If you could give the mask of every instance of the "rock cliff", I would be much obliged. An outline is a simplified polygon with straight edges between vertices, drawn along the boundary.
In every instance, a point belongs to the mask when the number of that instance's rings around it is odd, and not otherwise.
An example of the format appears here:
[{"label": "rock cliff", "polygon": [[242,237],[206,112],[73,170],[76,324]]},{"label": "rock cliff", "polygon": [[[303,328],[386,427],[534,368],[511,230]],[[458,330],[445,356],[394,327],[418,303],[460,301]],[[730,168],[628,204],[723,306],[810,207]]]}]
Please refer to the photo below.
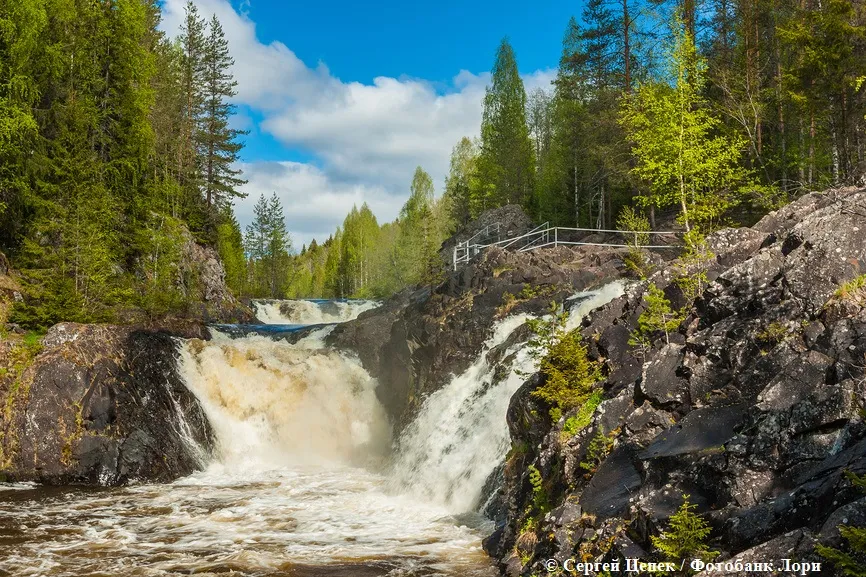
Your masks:
[{"label": "rock cliff", "polygon": [[[811,194],[764,218],[752,228],[722,230],[708,239],[715,258],[705,265],[708,286],[678,330],[666,338],[658,333],[645,348],[632,344],[649,282],[661,287],[674,306],[684,301],[683,290],[673,280],[686,266],[679,262],[661,266],[647,281],[636,282],[621,296],[585,319],[581,331],[592,357],[604,363],[605,380],[597,385],[606,397],[587,427],[573,435],[563,430],[570,413],[554,422],[549,407],[530,393],[544,383],[537,374],[512,398],[508,419],[514,448],[505,469],[502,491],[488,512],[498,521],[497,531],[484,543],[506,575],[536,575],[546,571],[543,560],[632,558],[653,559],[652,541],[687,496],[712,527],[711,546],[722,553],[719,559],[779,560],[785,557],[820,562],[813,544],[839,545],[838,524],[866,516],[866,502],[844,473],[866,474],[866,307],[865,283],[851,282],[866,272],[866,191],[850,189]],[[541,483],[529,478],[534,469],[540,473]]]}]

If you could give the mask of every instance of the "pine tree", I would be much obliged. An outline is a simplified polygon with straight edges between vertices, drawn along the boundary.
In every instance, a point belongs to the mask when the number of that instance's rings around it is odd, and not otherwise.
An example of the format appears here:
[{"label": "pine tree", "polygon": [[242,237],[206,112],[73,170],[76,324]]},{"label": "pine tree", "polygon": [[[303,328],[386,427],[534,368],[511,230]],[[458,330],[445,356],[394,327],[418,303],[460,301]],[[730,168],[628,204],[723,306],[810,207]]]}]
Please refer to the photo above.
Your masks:
[{"label": "pine tree", "polygon": [[182,121],[178,128],[180,135],[180,145],[177,176],[184,191],[184,214],[197,230],[203,229],[205,224],[203,219],[200,198],[203,168],[199,152],[199,144],[202,138],[199,133],[205,113],[205,86],[206,72],[205,55],[207,39],[205,22],[192,1],[188,0],[185,9],[185,17],[179,42],[182,50],[182,101],[181,105]]},{"label": "pine tree", "polygon": [[203,167],[203,182],[206,205],[209,209],[213,206],[225,207],[235,198],[243,198],[247,195],[237,188],[247,182],[239,177],[241,171],[233,167],[243,146],[236,138],[249,132],[230,128],[229,119],[235,107],[228,101],[236,95],[237,82],[233,80],[230,69],[234,64],[221,24],[214,14],[209,25],[209,34],[204,45],[203,61],[204,73],[204,99],[203,112],[198,133],[199,146]]}]

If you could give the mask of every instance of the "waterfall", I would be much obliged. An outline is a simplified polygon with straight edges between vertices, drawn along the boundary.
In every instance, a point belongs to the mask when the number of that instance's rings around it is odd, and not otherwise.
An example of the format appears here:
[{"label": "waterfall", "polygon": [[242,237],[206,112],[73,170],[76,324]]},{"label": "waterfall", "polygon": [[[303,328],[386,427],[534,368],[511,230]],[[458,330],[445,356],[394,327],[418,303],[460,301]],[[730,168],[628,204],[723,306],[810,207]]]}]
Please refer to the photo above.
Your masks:
[{"label": "waterfall", "polygon": [[[375,394],[376,380],[367,373],[356,358],[327,348],[323,338],[333,327],[322,327],[294,344],[254,335],[232,338],[215,330],[213,341],[187,341],[181,347],[179,368],[189,388],[198,398],[217,435],[217,456],[222,464],[254,466],[264,470],[286,466],[336,464],[342,466],[375,465],[387,475],[392,492],[418,496],[442,505],[454,514],[477,509],[485,481],[506,456],[510,443],[506,420],[509,399],[536,367],[525,338],[515,334],[530,316],[521,314],[497,321],[475,362],[466,371],[452,377],[449,383],[425,399],[413,422],[404,430],[386,467],[381,467],[392,448],[387,417]],[[615,282],[593,291],[576,294],[566,302],[570,309],[569,330],[578,326],[586,313],[622,294],[623,283]],[[508,349],[493,363],[490,352],[508,343]]]},{"label": "waterfall", "polygon": [[350,463],[360,464],[369,459],[381,456],[388,446],[390,434],[387,418],[375,395],[375,382],[356,359],[326,348],[322,340],[330,328],[311,334],[294,345],[260,336],[250,336],[234,339],[214,330],[214,339],[208,342],[196,340],[187,341],[181,346],[179,367],[187,385],[199,400],[217,436],[217,453],[221,462],[247,466],[252,463],[261,468],[300,464]]},{"label": "waterfall", "polygon": [[291,325],[303,325],[337,323],[355,319],[362,313],[377,307],[381,303],[371,300],[317,300],[256,300],[252,302],[258,319],[266,324]]},{"label": "waterfall", "polygon": [[[503,356],[503,363],[508,363],[506,375],[502,377],[502,368],[488,363],[488,355],[493,349],[506,343],[511,335],[528,319],[527,315],[516,315],[498,322],[475,362],[463,373],[454,377],[447,385],[426,399],[414,420],[402,435],[392,471],[393,482],[416,495],[442,503],[455,513],[473,510],[478,507],[485,481],[506,456],[510,443],[506,415],[510,399],[525,380],[525,374],[537,369],[525,340],[512,345]],[[577,328],[586,314],[623,294],[624,284],[614,281],[598,290],[578,293],[568,300],[570,313],[566,329],[571,330]]]},{"label": "waterfall", "polygon": [[[203,470],[169,484],[144,484],[99,491],[29,493],[37,487],[0,484],[0,528],[9,534],[0,562],[0,574],[67,577],[98,574],[124,575],[141,566],[155,574],[320,575],[435,575],[443,577],[492,577],[498,573],[481,546],[481,538],[494,528],[477,510],[484,484],[503,459],[510,443],[505,419],[509,399],[524,379],[517,371],[535,369],[520,328],[528,317],[520,314],[497,322],[475,363],[423,402],[416,417],[393,448],[387,417],[375,394],[376,382],[354,357],[328,348],[323,339],[335,326],[318,327],[294,344],[241,331],[236,339],[216,330],[211,341],[191,340],[180,343],[178,370],[200,402],[216,436],[215,450],[200,454],[209,461]],[[586,312],[621,293],[621,285],[609,285],[601,290],[574,295],[570,325],[575,327]],[[184,422],[179,412],[178,431],[184,436]]]}]

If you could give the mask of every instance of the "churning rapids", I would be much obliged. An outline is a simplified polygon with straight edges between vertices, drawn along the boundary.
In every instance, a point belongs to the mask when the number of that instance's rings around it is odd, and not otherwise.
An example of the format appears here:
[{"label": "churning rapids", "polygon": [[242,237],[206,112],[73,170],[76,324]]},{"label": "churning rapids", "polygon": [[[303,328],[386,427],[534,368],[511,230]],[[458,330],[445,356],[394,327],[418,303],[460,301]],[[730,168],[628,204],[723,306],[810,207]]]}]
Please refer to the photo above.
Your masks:
[{"label": "churning rapids", "polygon": [[[322,577],[424,576],[485,577],[497,574],[481,547],[481,540],[493,527],[481,514],[484,484],[508,452],[509,442],[505,416],[510,397],[523,382],[516,372],[531,370],[533,362],[523,344],[514,346],[511,371],[496,383],[485,353],[504,342],[527,318],[515,315],[497,323],[476,363],[424,402],[416,419],[394,443],[387,418],[375,395],[375,382],[357,360],[327,348],[323,340],[332,327],[318,327],[295,345],[257,335],[234,338],[216,331],[212,340],[180,342],[179,368],[188,386],[200,401],[216,433],[217,444],[212,454],[190,442],[189,450],[200,457],[202,471],[167,485],[144,484],[112,489],[55,488],[0,484],[0,575],[85,577],[203,575]],[[623,287],[615,283],[576,299],[571,322],[576,326],[580,316],[620,294]],[[320,324],[323,311],[291,319],[295,324]],[[341,320],[357,314],[357,306],[346,306]],[[274,314],[270,322],[285,322],[285,316]]]}]

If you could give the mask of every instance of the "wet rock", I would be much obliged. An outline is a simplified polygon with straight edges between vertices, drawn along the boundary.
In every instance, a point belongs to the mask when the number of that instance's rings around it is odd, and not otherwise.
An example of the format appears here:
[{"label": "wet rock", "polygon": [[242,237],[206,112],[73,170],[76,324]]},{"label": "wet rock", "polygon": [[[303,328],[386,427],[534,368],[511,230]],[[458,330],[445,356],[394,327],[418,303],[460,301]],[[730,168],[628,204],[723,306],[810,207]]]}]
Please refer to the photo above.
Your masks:
[{"label": "wet rock", "polygon": [[64,484],[77,483],[115,485],[135,481],[169,481],[190,473],[202,465],[201,459],[212,445],[212,431],[194,395],[187,389],[177,371],[175,342],[168,334],[127,327],[83,325],[65,323],[53,327],[42,340],[42,350],[13,379],[0,382],[0,392],[7,394],[9,410],[2,418],[0,474],[9,480]]}]

